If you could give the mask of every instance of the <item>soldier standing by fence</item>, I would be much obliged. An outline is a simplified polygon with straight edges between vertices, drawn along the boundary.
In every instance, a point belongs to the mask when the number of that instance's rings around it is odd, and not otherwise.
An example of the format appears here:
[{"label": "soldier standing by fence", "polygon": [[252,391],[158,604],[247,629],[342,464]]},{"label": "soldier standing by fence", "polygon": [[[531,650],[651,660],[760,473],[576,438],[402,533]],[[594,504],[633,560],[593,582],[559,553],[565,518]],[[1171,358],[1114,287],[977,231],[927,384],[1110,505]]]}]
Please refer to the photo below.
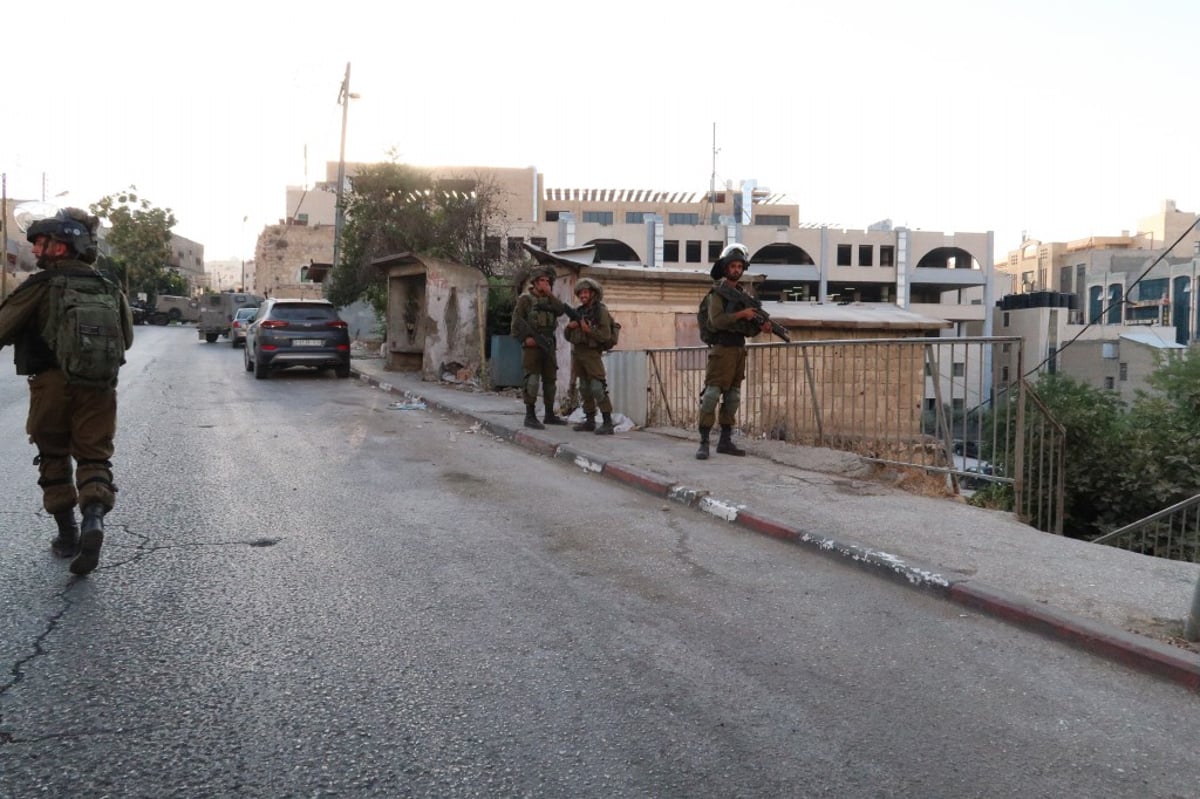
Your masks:
[{"label": "soldier standing by fence", "polygon": [[[574,426],[574,430],[583,432],[592,431],[599,435],[613,435],[612,404],[607,391],[606,373],[601,353],[610,347],[613,340],[612,318],[602,300],[603,292],[599,283],[589,278],[582,278],[576,283],[575,292],[581,303],[578,310],[579,320],[568,322],[565,336],[572,345],[572,376],[578,379],[586,421]],[[602,424],[598,429],[595,423],[597,407],[602,414]]]},{"label": "soldier standing by fence", "polygon": [[[757,312],[753,307],[738,307],[712,290],[705,300],[707,307],[706,334],[702,336],[705,341],[711,341],[706,368],[705,387],[701,395],[699,424],[700,444],[695,457],[702,460],[709,457],[709,436],[714,423],[719,421],[721,430],[716,452],[742,457],[747,453],[732,442],[732,427],[736,422],[736,413],[740,405],[740,387],[746,376],[746,338],[772,329],[769,321],[756,322]],[[738,291],[744,291],[738,284],[749,261],[749,253],[743,245],[734,243],[725,248],[711,270],[712,277]]]}]

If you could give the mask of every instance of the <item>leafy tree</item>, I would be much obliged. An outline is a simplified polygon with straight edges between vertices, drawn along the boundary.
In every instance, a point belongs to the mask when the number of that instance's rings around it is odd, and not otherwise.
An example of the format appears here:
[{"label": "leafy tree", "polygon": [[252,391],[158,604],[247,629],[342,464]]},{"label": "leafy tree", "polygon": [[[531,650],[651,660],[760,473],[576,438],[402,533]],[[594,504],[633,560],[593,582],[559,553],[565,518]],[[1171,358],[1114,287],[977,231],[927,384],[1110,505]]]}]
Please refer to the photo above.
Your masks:
[{"label": "leafy tree", "polygon": [[110,228],[105,239],[112,251],[101,265],[102,271],[107,271],[119,278],[129,294],[144,292],[149,295],[158,294],[160,285],[174,286],[168,268],[171,255],[171,229],[177,224],[172,210],[155,207],[147,200],[138,196],[136,186],[130,186],[127,190],[109,195],[90,206],[91,212],[107,222]]},{"label": "leafy tree", "polygon": [[[1135,521],[1200,492],[1200,354],[1192,352],[1183,357],[1160,361],[1159,368],[1147,379],[1152,390],[1139,393],[1132,405],[1126,408],[1112,392],[1093,388],[1066,375],[1045,375],[1038,381],[1036,390],[1052,416],[1066,428],[1064,532],[1069,536],[1089,539]],[[1006,486],[972,498],[979,504],[1004,505]],[[1038,448],[1037,433],[1031,426],[1027,447]],[[1026,477],[1035,484],[1040,478],[1035,470]]]},{"label": "leafy tree", "polygon": [[489,278],[506,270],[507,263],[498,252],[487,250],[488,232],[503,228],[499,189],[495,183],[479,177],[438,180],[420,168],[392,162],[364,166],[351,180],[351,187],[344,198],[345,219],[340,246],[339,263],[333,266],[328,296],[335,304],[346,305],[365,297],[381,310],[387,303],[382,279],[370,265],[373,259],[401,252],[412,252],[457,262],[477,269]]}]

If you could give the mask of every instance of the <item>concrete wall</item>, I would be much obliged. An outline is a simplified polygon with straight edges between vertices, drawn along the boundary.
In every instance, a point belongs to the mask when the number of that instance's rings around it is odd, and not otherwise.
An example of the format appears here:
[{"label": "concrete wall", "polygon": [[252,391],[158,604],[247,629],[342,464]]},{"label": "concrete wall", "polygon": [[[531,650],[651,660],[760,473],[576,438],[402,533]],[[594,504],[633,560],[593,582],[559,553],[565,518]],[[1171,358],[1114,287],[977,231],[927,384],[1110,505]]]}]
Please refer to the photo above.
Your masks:
[{"label": "concrete wall", "polygon": [[445,372],[459,379],[466,379],[479,373],[483,358],[481,331],[482,303],[486,303],[486,280],[478,270],[428,257],[409,256],[402,262],[385,266],[388,282],[387,337],[387,370],[419,371],[426,380],[439,380]]},{"label": "concrete wall", "polygon": [[314,262],[331,263],[333,243],[333,228],[274,225],[265,228],[260,235],[256,245],[253,283],[247,275],[250,290],[263,296],[310,299],[324,297],[323,284],[301,281],[301,270]]}]

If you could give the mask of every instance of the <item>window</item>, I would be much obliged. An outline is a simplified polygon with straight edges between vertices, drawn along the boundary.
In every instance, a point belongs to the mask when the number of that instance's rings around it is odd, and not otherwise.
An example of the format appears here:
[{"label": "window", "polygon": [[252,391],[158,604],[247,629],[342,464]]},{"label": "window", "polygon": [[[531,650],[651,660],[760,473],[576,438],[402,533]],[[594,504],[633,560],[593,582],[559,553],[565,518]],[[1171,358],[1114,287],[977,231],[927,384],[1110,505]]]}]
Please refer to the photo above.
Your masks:
[{"label": "window", "polygon": [[642,224],[645,222],[646,212],[626,212],[625,217],[625,222],[628,224]]},{"label": "window", "polygon": [[1128,364],[1125,362],[1121,362],[1119,365],[1119,379],[1122,383],[1128,381]]},{"label": "window", "polygon": [[679,263],[679,244],[678,240],[664,240],[663,247],[663,259],[664,263]]},{"label": "window", "polygon": [[1004,343],[1002,346],[1002,352],[1007,353],[1009,353],[1011,349],[1011,344],[1009,343]]},{"label": "window", "polygon": [[892,245],[880,245],[880,267],[895,267],[895,247]]},{"label": "window", "polygon": [[303,283],[307,283],[312,282],[309,278],[308,274],[309,270],[309,266],[301,266],[299,272],[299,282]]},{"label": "window", "polygon": [[582,218],[583,223],[591,223],[603,225],[613,225],[613,212],[609,211],[583,211]]},{"label": "window", "polygon": [[686,262],[691,263],[701,263],[701,248],[702,242],[697,240],[687,240],[685,246]]},{"label": "window", "polygon": [[1108,376],[1104,378],[1104,388],[1110,391],[1115,389],[1115,382],[1113,376]]},{"label": "window", "polygon": [[545,214],[545,222],[554,222],[558,221],[561,211],[547,211]]},{"label": "window", "polygon": [[530,243],[533,245],[542,249],[547,249],[548,245],[548,240],[544,237],[531,237]]},{"label": "window", "polygon": [[965,362],[952,362],[952,377],[965,377]]},{"label": "window", "polygon": [[719,241],[708,241],[708,259],[710,262],[714,262],[718,259],[723,248],[723,243]]},{"label": "window", "polygon": [[859,245],[858,250],[858,265],[861,267],[868,267],[873,266],[873,245]]},{"label": "window", "polygon": [[1114,342],[1104,342],[1102,345],[1102,358],[1107,359],[1117,359],[1119,354],[1118,349],[1118,345]]},{"label": "window", "polygon": [[1069,293],[1072,291],[1072,286],[1073,266],[1062,266],[1059,275],[1060,280],[1059,291]]},{"label": "window", "polygon": [[299,225],[306,226],[308,223],[309,215],[306,213],[298,213],[296,219],[296,220]]},{"label": "window", "polygon": [[1009,366],[1003,366],[1001,372],[1001,379],[1003,383],[1009,383]]},{"label": "window", "polygon": [[669,213],[668,218],[669,224],[674,225],[699,225],[699,214],[695,213]]},{"label": "window", "polygon": [[508,255],[510,259],[516,259],[520,257],[523,251],[522,245],[525,240],[521,237],[510,237],[507,239],[508,251]]},{"label": "window", "polygon": [[961,397],[956,397],[951,399],[951,408],[954,413],[962,413],[965,409],[965,398]]},{"label": "window", "polygon": [[837,266],[850,266],[852,262],[851,260],[852,254],[852,245],[846,244],[839,244],[837,247]]},{"label": "window", "polygon": [[[1008,311],[1003,312],[1002,326],[1006,328],[1010,326],[1010,315]],[[1005,345],[1006,347],[1009,345]]]},{"label": "window", "polygon": [[501,239],[497,236],[485,236],[484,248],[485,258],[497,260],[500,258],[501,250]]},{"label": "window", "polygon": [[788,227],[790,223],[790,217],[786,215],[778,215],[760,214],[755,217],[754,224],[764,226]]}]

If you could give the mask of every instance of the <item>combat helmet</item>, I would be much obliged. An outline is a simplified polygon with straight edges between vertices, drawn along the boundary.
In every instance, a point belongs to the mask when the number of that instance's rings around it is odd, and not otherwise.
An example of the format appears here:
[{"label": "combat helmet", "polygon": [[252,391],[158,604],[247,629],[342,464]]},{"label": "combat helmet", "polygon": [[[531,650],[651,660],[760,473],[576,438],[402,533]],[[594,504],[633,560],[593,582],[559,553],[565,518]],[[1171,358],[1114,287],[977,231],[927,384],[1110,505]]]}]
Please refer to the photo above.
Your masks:
[{"label": "combat helmet", "polygon": [[748,266],[750,262],[750,255],[746,246],[735,242],[725,246],[710,272],[711,277],[715,280],[725,277],[725,268],[730,262],[740,261]]},{"label": "combat helmet", "polygon": [[19,228],[25,232],[28,242],[33,243],[41,235],[68,245],[79,260],[89,264],[95,262],[97,255],[97,243],[96,232],[99,226],[99,219],[78,208],[61,209],[50,203],[23,203],[13,211]]},{"label": "combat helmet", "polygon": [[591,278],[584,277],[578,280],[575,285],[574,292],[577,297],[582,289],[590,289],[593,293],[596,302],[603,300],[603,291],[599,283]]}]

